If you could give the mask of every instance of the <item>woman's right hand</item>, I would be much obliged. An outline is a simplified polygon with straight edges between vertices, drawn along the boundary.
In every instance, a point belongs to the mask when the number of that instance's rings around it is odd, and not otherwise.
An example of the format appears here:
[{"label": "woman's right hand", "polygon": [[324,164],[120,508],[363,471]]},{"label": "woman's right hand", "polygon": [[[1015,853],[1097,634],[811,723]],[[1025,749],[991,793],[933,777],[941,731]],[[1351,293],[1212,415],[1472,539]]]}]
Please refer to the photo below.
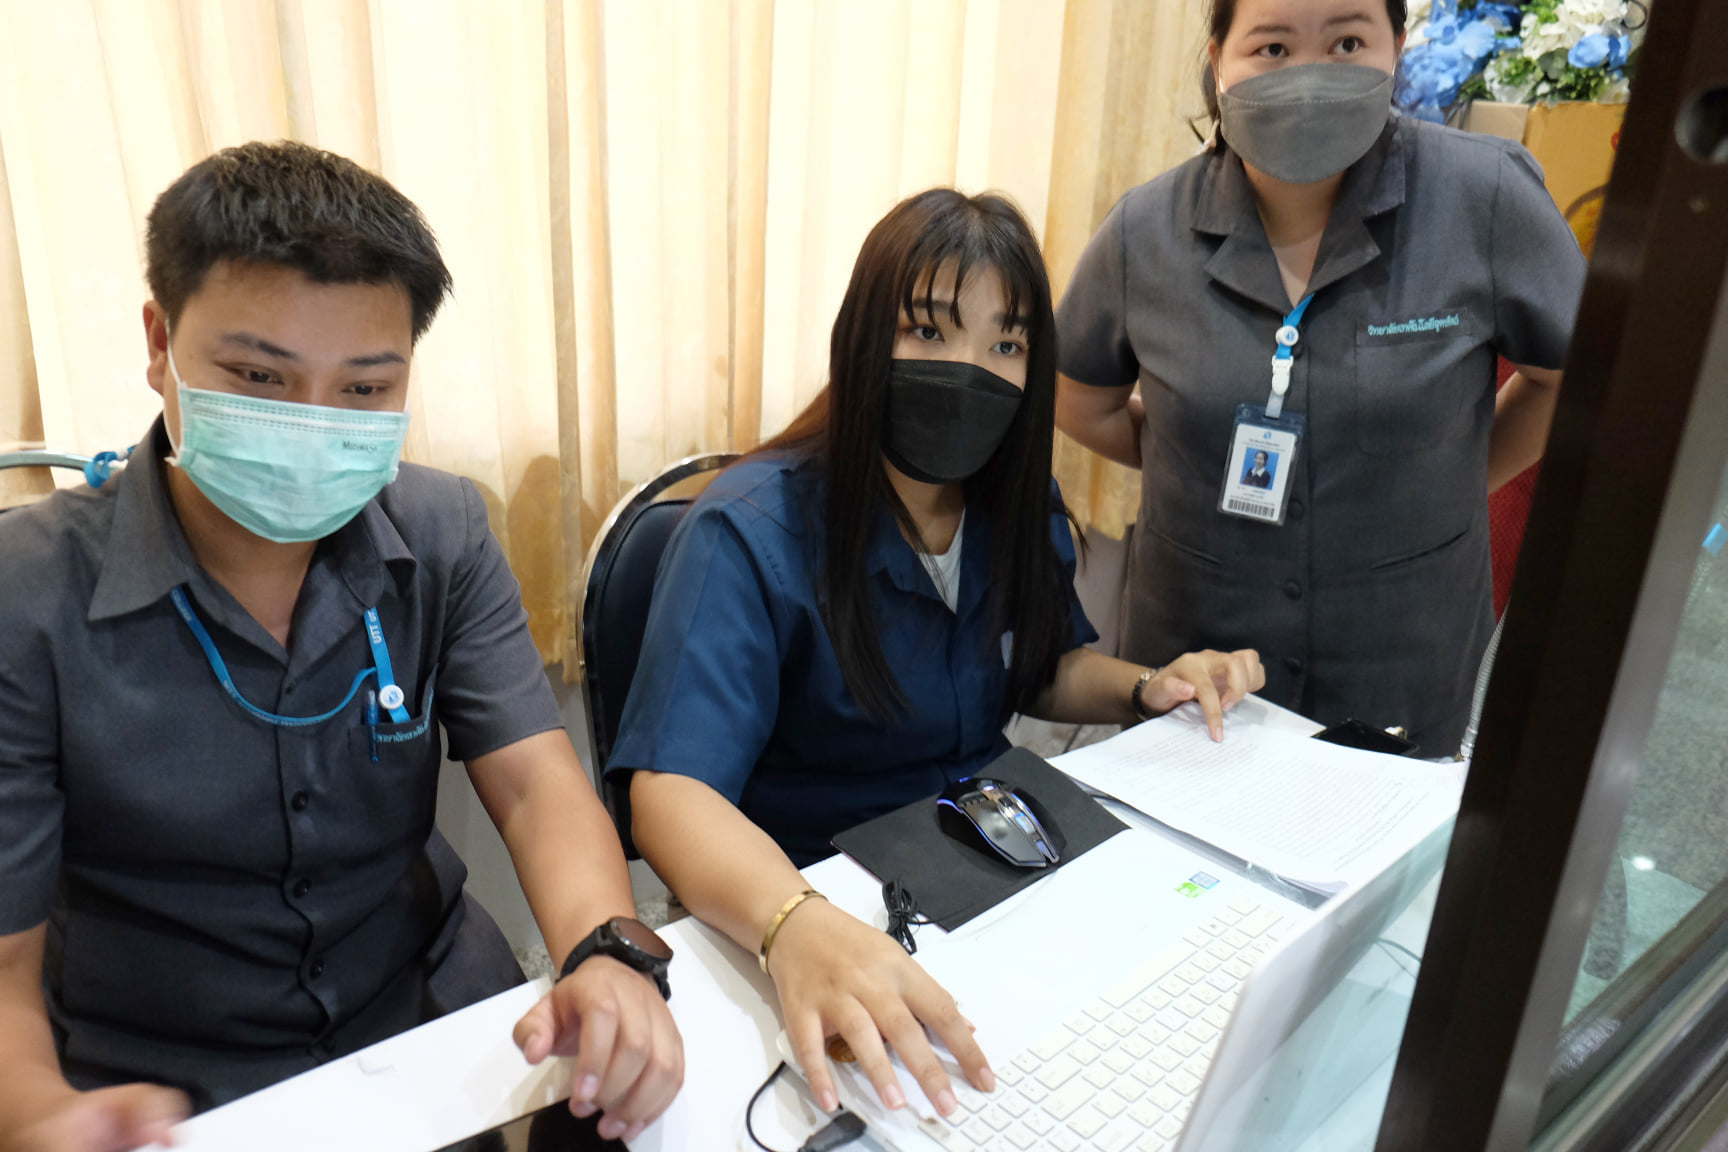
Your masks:
[{"label": "woman's right hand", "polygon": [[62,1101],[8,1139],[0,1138],[0,1147],[9,1152],[124,1152],[141,1146],[171,1143],[173,1126],[188,1116],[187,1099],[178,1091],[149,1084],[128,1084],[85,1092],[68,1092]]},{"label": "woman's right hand", "polygon": [[949,1078],[939,1063],[925,1029],[926,1025],[942,1039],[976,1089],[993,1092],[996,1078],[952,997],[886,933],[818,898],[804,901],[785,919],[770,948],[768,968],[779,993],[783,1017],[796,1056],[820,1105],[829,1112],[839,1106],[826,1054],[827,1037],[837,1034],[845,1040],[887,1108],[900,1108],[906,1103],[883,1041],[892,1046],[941,1116],[950,1116],[958,1106]]}]

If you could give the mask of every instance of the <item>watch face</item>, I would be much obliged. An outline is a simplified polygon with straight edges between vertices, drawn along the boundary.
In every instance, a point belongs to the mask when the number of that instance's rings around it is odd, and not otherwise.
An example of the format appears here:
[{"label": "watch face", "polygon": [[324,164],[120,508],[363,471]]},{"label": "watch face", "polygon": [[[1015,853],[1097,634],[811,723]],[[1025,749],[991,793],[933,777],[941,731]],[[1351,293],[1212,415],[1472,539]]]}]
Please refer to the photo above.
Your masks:
[{"label": "watch face", "polygon": [[631,918],[616,917],[609,922],[616,935],[652,958],[662,961],[669,961],[673,955],[672,949],[653,931],[639,921]]}]

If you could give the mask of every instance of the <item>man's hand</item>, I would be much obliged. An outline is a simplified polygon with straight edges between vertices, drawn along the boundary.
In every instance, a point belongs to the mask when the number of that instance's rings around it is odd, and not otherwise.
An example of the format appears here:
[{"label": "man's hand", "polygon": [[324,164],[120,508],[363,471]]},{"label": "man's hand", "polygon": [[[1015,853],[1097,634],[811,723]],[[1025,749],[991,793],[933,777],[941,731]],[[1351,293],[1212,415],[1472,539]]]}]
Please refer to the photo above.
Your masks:
[{"label": "man's hand", "polygon": [[779,992],[783,1017],[796,1057],[820,1106],[831,1112],[839,1103],[829,1070],[825,1046],[827,1035],[838,1034],[845,1039],[885,1106],[899,1109],[905,1101],[883,1041],[890,1043],[940,1115],[951,1116],[958,1106],[948,1077],[940,1065],[925,1030],[927,1025],[941,1037],[976,1089],[994,1091],[995,1077],[952,997],[888,935],[821,900],[807,900],[788,917],[775,938],[768,966]]},{"label": "man's hand", "polygon": [[1223,740],[1223,714],[1247,695],[1265,686],[1265,674],[1256,650],[1244,649],[1228,653],[1207,650],[1185,654],[1161,670],[1146,686],[1141,697],[1150,713],[1160,714],[1188,701],[1197,701],[1204,712],[1212,740]]},{"label": "man's hand", "polygon": [[595,955],[562,980],[517,1023],[512,1036],[530,1064],[538,1064],[549,1055],[575,1056],[569,1109],[580,1118],[604,1111],[597,1130],[604,1139],[632,1140],[667,1108],[683,1083],[684,1061],[681,1038],[668,1008],[653,980],[608,956]]},{"label": "man's hand", "polygon": [[126,1152],[146,1145],[171,1143],[171,1128],[189,1115],[188,1101],[180,1092],[147,1084],[130,1084],[86,1092],[69,1092],[53,1109],[0,1143],[5,1152]]}]

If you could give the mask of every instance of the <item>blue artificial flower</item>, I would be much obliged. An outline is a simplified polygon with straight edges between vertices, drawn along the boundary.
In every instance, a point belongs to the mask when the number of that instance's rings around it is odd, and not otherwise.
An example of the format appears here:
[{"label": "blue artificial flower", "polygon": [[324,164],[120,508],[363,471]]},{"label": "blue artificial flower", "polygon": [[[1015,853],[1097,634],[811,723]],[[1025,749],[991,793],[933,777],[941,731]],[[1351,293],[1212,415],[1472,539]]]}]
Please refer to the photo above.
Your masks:
[{"label": "blue artificial flower", "polygon": [[1622,33],[1608,36],[1609,44],[1608,61],[1610,68],[1619,69],[1624,66],[1629,54],[1630,38]]},{"label": "blue artificial flower", "polygon": [[1450,45],[1455,48],[1474,65],[1478,65],[1495,51],[1498,38],[1495,30],[1485,21],[1476,21],[1463,27]]},{"label": "blue artificial flower", "polygon": [[1472,13],[1476,18],[1494,23],[1503,31],[1512,31],[1521,28],[1524,11],[1519,3],[1497,3],[1484,0],[1472,8]]},{"label": "blue artificial flower", "polygon": [[1582,37],[1573,47],[1568,56],[1568,62],[1574,67],[1582,69],[1591,69],[1603,65],[1609,58],[1610,51],[1609,38],[1599,31]]},{"label": "blue artificial flower", "polygon": [[1455,101],[1459,89],[1469,77],[1471,69],[1467,58],[1443,44],[1424,44],[1406,54],[1400,66],[1397,95],[1400,106],[1424,119],[1441,120],[1439,110]]},{"label": "blue artificial flower", "polygon": [[1426,41],[1406,52],[1400,64],[1396,98],[1401,108],[1420,119],[1443,121],[1442,109],[1454,103],[1462,86],[1483,68],[1487,60],[1505,48],[1508,38],[1501,35],[1493,20],[1504,17],[1501,9],[1511,10],[1513,5],[1480,3],[1469,12],[1468,19],[1461,19],[1450,4],[1437,0],[1425,33]]}]

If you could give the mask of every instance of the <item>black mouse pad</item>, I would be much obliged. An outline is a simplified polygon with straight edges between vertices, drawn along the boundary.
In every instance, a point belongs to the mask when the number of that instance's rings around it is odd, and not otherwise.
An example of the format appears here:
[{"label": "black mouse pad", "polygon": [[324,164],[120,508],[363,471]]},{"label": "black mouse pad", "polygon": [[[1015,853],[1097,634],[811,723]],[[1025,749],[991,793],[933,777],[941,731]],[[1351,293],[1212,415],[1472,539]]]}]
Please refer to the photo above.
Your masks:
[{"label": "black mouse pad", "polygon": [[1028,750],[1014,747],[974,775],[995,778],[1030,795],[1052,815],[1066,844],[1062,863],[1051,869],[1022,869],[950,837],[938,824],[936,794],[847,830],[833,838],[833,845],[884,882],[895,879],[914,897],[922,913],[946,930],[954,930],[1020,890],[1100,844],[1127,827],[1084,792],[1071,778]]}]

